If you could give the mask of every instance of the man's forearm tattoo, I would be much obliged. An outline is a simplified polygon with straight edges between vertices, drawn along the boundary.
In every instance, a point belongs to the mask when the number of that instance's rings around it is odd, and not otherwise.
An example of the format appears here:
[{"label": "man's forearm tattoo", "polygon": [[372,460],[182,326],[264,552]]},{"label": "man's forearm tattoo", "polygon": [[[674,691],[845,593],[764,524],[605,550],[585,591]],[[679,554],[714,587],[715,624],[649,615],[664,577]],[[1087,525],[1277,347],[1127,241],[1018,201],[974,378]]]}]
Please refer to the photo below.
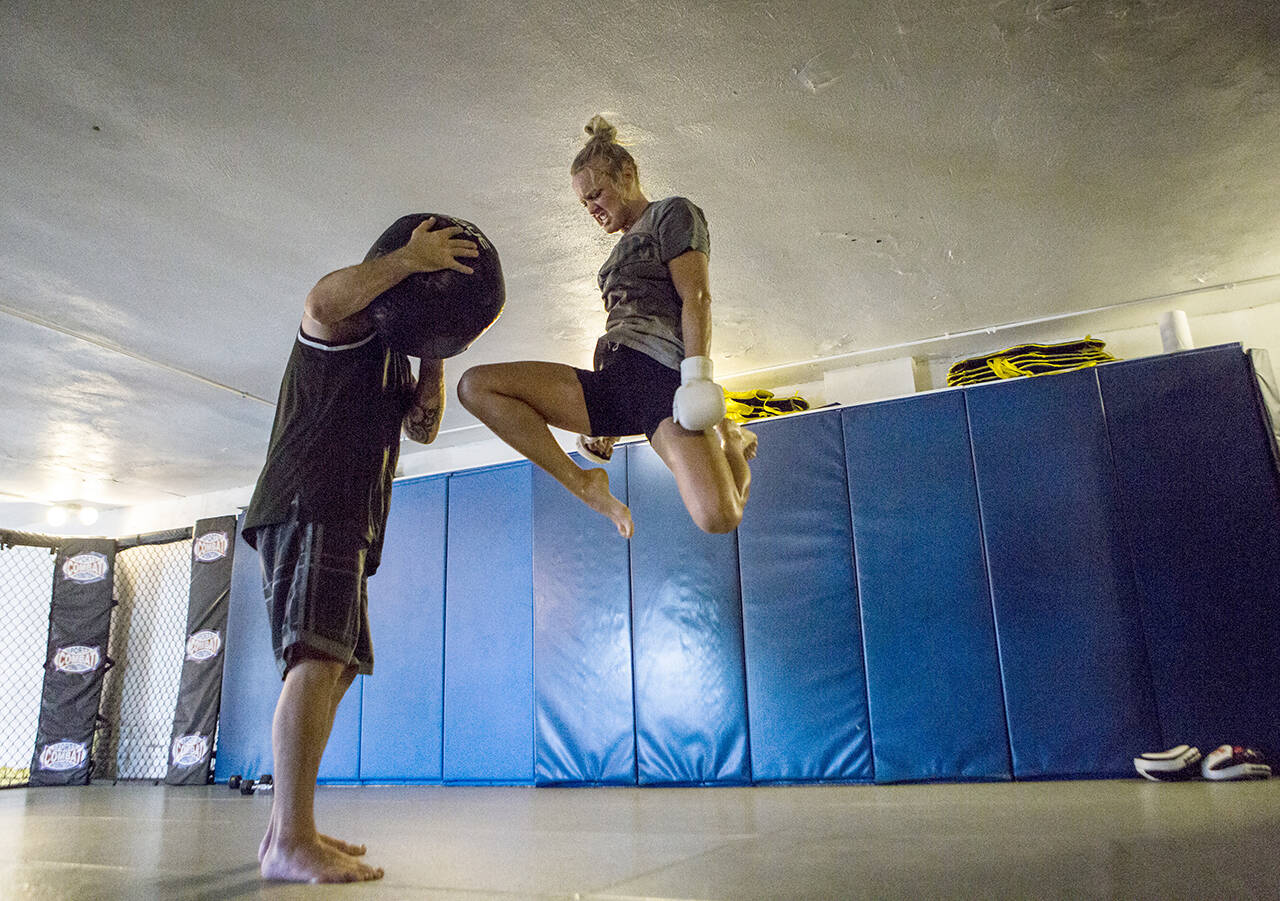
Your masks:
[{"label": "man's forearm tattoo", "polygon": [[437,431],[442,410],[436,406],[424,407],[415,405],[409,412],[405,418],[403,426],[406,434],[410,439],[422,443],[428,443],[434,439]]}]

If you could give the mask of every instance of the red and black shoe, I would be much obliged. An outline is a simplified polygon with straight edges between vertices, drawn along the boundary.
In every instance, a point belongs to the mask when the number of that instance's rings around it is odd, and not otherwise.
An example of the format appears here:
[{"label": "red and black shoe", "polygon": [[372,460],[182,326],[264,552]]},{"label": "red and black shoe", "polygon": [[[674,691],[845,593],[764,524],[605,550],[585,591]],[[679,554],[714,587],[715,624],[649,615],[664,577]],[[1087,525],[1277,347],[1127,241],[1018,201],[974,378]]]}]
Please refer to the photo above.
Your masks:
[{"label": "red and black shoe", "polygon": [[1265,779],[1271,777],[1271,769],[1260,752],[1252,748],[1223,744],[1204,757],[1201,768],[1204,779],[1219,781],[1257,779]]}]

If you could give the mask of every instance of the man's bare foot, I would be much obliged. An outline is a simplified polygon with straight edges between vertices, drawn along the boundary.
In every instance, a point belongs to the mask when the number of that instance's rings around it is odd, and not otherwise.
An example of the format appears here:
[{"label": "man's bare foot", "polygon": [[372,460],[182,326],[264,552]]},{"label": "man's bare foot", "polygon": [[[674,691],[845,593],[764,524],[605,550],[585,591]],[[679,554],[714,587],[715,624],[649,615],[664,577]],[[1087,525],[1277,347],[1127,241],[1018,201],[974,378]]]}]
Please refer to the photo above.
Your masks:
[{"label": "man's bare foot", "polygon": [[[367,853],[367,847],[363,844],[355,845],[321,833],[317,833],[322,845],[352,857],[361,856]],[[272,841],[274,833],[274,819],[269,821],[268,829],[261,842],[258,854],[258,859],[261,864]]]},{"label": "man's bare foot", "polygon": [[269,845],[260,863],[260,873],[263,879],[297,882],[322,883],[338,883],[376,880],[384,876],[383,869],[369,866],[341,852],[322,843],[318,837],[315,841],[286,848],[276,841]]},{"label": "man's bare foot", "polygon": [[363,844],[355,845],[319,832],[318,836],[322,844],[349,856],[357,857],[367,853],[367,847]]},{"label": "man's bare foot", "polygon": [[610,493],[608,474],[602,469],[582,470],[581,490],[572,492],[592,509],[606,516],[614,523],[622,537],[630,539],[635,531],[629,509]]}]

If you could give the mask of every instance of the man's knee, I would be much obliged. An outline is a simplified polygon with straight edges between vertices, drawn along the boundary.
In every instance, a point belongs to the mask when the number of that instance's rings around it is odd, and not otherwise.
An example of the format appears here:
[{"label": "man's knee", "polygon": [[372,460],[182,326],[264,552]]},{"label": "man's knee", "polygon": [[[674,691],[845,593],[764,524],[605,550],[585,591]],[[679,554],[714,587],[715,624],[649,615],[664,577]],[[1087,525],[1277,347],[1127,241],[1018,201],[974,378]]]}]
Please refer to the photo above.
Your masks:
[{"label": "man's knee", "polygon": [[332,686],[336,686],[350,667],[345,663],[320,653],[300,644],[295,644],[286,649],[287,668],[285,675],[285,680],[305,681]]},{"label": "man's knee", "polygon": [[347,665],[341,671],[336,681],[335,690],[334,695],[340,699],[350,687],[358,673],[358,667],[354,665]]}]

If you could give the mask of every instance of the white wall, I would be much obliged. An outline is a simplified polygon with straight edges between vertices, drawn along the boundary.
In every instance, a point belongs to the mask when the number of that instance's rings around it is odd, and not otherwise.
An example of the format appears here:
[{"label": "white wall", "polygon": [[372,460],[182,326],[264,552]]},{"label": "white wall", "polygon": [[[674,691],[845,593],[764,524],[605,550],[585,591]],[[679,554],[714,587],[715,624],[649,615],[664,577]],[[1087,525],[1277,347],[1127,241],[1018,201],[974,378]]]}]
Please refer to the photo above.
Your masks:
[{"label": "white wall", "polygon": [[[945,389],[947,371],[956,361],[1022,343],[1052,343],[1079,339],[1088,334],[1105,342],[1108,353],[1125,360],[1162,353],[1158,321],[1160,312],[1173,309],[1187,309],[1193,343],[1198,347],[1233,342],[1269,351],[1274,366],[1280,367],[1280,286],[1261,294],[1261,302],[1243,309],[1222,311],[1213,307],[1232,292],[1172,299],[1162,303],[1146,303],[1143,308],[1146,323],[1132,326],[1133,314],[1126,317],[1130,322],[1116,327],[1114,315],[1082,316],[1040,324],[1020,324],[990,329],[983,333],[943,337],[897,353],[886,353],[866,363],[869,372],[894,358],[909,358],[914,362],[917,390]],[[58,534],[122,536],[193,525],[197,519],[236,513],[249,501],[254,486],[250,485],[214,493],[105,512],[92,528],[69,524],[56,530]],[[403,454],[401,461],[401,474],[410,477],[517,460],[519,456],[495,438],[483,441]],[[732,388],[763,387],[782,397],[797,392],[816,407],[839,399],[827,398],[821,369],[856,370],[856,360],[831,360],[821,364],[802,364],[752,376],[731,377],[725,381]],[[556,432],[560,445],[571,449],[574,436]],[[43,532],[47,528],[36,522],[24,528]],[[876,398],[860,397],[862,403]]]},{"label": "white wall", "polygon": [[[1246,348],[1260,348],[1268,351],[1274,364],[1280,363],[1280,302],[1249,309],[1188,316],[1193,344],[1199,347],[1240,341]],[[1047,328],[1032,338],[1020,336],[1013,343],[1051,343],[1081,339],[1088,334],[1105,342],[1107,352],[1120,359],[1131,359],[1163,353],[1157,320],[1153,319],[1149,324],[1137,327],[1082,332],[1078,329]],[[928,359],[929,384],[933,388],[945,388],[948,368],[962,358],[938,355]],[[988,350],[995,351],[1011,345],[996,338]]]},{"label": "white wall", "polygon": [[[157,531],[190,527],[199,519],[236,514],[250,502],[254,488],[253,484],[218,492],[106,511],[91,527],[73,521],[55,529],[37,522],[22,528],[28,531],[80,536],[90,535],[120,538]],[[402,453],[398,473],[399,477],[415,477],[518,460],[520,455],[495,438],[483,441],[431,450]],[[566,449],[571,449],[576,436],[557,431],[557,438]]]}]

